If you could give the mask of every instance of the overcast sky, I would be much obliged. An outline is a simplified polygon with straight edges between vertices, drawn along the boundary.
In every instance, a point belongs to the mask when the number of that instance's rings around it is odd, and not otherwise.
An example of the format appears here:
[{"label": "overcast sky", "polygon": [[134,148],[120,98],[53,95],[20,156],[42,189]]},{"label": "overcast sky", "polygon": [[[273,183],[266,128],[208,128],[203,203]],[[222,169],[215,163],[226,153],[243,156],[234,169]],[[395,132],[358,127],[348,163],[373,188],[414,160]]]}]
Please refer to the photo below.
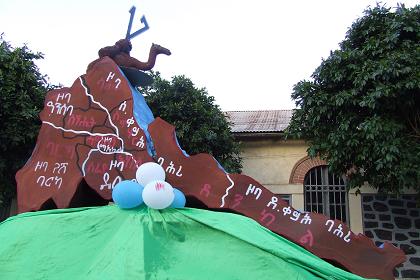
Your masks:
[{"label": "overcast sky", "polygon": [[[30,49],[44,53],[46,58],[38,63],[42,73],[49,76],[52,83],[70,86],[79,75],[84,74],[87,64],[96,58],[99,49],[125,37],[129,19],[129,10],[134,4],[137,8],[132,31],[142,27],[140,17],[144,14],[151,29],[131,40],[134,47],[131,55],[145,62],[152,43],[157,43],[171,50],[172,56],[159,56],[154,69],[168,79],[175,75],[186,75],[199,87],[206,87],[210,95],[215,96],[216,102],[224,110],[290,109],[295,107],[290,97],[294,84],[303,79],[308,79],[323,58],[327,58],[331,50],[335,50],[354,20],[361,16],[368,5],[375,6],[377,1],[361,0],[320,0],[316,1],[306,0],[283,1],[269,0],[203,0],[199,1],[187,0],[113,0],[70,0],[66,1],[52,0],[0,0],[0,33],[4,32],[4,38],[16,47],[26,42]],[[395,7],[397,2],[413,7],[417,1],[382,1],[390,7]]]}]

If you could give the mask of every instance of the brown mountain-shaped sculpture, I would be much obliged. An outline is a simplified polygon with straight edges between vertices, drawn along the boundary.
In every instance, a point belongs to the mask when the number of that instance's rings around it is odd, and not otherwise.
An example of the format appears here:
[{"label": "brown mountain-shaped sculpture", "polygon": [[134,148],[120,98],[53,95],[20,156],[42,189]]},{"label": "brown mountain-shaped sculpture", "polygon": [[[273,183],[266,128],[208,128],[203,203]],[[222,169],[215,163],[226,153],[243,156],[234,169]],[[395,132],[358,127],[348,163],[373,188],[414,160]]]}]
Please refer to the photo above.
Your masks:
[{"label": "brown mountain-shaped sculpture", "polygon": [[18,190],[18,212],[34,211],[53,207],[62,208],[86,205],[102,205],[111,200],[112,189],[120,180],[134,179],[137,167],[144,162],[156,161],[164,168],[168,182],[180,189],[187,197],[187,205],[199,205],[204,208],[234,212],[250,217],[272,231],[302,246],[319,257],[335,263],[356,274],[370,278],[393,279],[393,268],[405,260],[405,253],[388,243],[379,249],[369,238],[361,234],[355,235],[345,223],[319,214],[301,212],[292,208],[277,195],[272,193],[255,180],[245,175],[226,173],[213,157],[207,154],[186,155],[178,145],[174,127],[160,118],[154,118],[143,97],[127,78],[119,66],[128,66],[112,59],[108,56],[104,56],[90,65],[86,74],[77,78],[71,87],[54,90],[47,93],[44,108],[40,115],[42,123],[36,146],[31,157],[23,168],[16,175]]}]

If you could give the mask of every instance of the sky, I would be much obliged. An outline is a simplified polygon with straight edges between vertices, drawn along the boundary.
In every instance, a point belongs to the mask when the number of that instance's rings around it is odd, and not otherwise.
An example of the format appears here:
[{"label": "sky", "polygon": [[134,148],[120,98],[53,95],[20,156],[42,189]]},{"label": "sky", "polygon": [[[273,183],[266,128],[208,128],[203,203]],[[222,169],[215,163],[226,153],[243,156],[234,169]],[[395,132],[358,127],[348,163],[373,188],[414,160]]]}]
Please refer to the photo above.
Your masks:
[{"label": "sky", "polygon": [[[45,58],[37,63],[42,73],[48,75],[50,82],[70,86],[79,75],[84,74],[88,64],[97,58],[97,52],[102,47],[112,45],[126,34],[130,15],[129,11],[133,4],[136,8],[132,32],[142,27],[140,19],[144,14],[150,29],[132,39],[133,49],[130,55],[146,62],[151,43],[157,43],[171,50],[172,56],[159,55],[154,70],[159,71],[166,80],[176,75],[185,75],[199,88],[205,88],[222,110],[267,110],[296,108],[291,96],[294,85],[301,80],[308,79],[321,62],[328,57],[331,51],[337,49],[354,20],[362,16],[367,6],[376,6],[376,1],[364,0],[301,0],[287,1],[265,0],[171,0],[113,0],[70,0],[0,0],[0,33],[4,33],[3,38],[17,48],[25,44],[32,50],[42,52]],[[394,7],[400,2],[411,8],[417,1],[389,1],[380,2],[389,7]]]}]

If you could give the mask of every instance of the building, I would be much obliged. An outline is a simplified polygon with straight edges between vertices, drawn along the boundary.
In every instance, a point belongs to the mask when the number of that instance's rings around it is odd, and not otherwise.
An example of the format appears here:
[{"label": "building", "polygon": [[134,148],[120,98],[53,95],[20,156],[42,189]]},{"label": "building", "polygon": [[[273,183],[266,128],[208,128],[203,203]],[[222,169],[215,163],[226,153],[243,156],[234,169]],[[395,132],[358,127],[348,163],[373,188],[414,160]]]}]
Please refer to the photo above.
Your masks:
[{"label": "building", "polygon": [[367,185],[360,188],[360,194],[356,194],[356,190],[346,191],[346,177],[338,174],[333,174],[329,171],[327,162],[318,158],[310,159],[306,151],[308,147],[304,140],[285,139],[284,132],[288,125],[292,116],[293,110],[265,110],[263,111],[230,111],[226,113],[232,124],[231,129],[236,139],[241,141],[243,164],[243,173],[252,177],[274,193],[281,194],[294,208],[306,211],[317,212],[346,222],[354,233],[363,233],[374,240],[378,246],[384,241],[388,241],[400,248],[406,253],[408,260],[395,272],[395,276],[409,278],[420,278],[420,208],[416,207],[415,192],[410,190],[398,197],[390,195],[381,195]]}]

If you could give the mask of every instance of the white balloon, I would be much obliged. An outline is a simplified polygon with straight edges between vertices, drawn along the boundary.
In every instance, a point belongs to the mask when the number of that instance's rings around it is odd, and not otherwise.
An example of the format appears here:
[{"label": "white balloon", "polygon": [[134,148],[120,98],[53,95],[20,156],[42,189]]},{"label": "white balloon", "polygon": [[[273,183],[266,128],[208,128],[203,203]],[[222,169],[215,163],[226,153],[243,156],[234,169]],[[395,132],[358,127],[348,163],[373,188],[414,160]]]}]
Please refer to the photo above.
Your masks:
[{"label": "white balloon", "polygon": [[143,164],[138,168],[136,172],[136,176],[137,182],[143,186],[145,186],[149,183],[153,181],[160,180],[164,181],[165,179],[165,172],[163,168],[158,164],[154,162],[148,162]]},{"label": "white balloon", "polygon": [[144,203],[149,207],[155,209],[162,209],[166,208],[170,206],[174,200],[175,195],[174,194],[173,187],[168,183],[164,181],[160,180],[156,180],[151,182],[146,185],[144,189],[142,194]]}]

